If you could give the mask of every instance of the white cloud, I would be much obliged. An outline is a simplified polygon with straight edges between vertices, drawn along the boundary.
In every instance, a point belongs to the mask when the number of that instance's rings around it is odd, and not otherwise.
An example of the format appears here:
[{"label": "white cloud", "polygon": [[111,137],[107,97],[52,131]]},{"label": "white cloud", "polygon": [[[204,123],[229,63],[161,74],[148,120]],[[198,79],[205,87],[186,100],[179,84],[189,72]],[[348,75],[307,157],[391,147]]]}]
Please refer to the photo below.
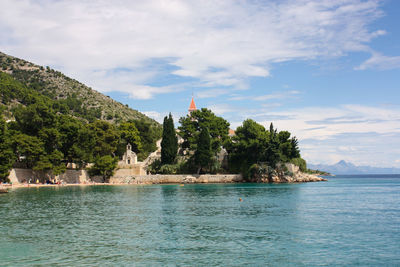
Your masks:
[{"label": "white cloud", "polygon": [[358,70],[375,69],[383,70],[387,70],[391,69],[400,68],[400,56],[395,56],[391,57],[389,56],[385,56],[379,53],[374,52],[370,58],[364,62],[359,66],[354,69]]},{"label": "white cloud", "polygon": [[[398,141],[400,134],[398,127],[400,123],[400,110],[380,108],[356,105],[348,105],[337,108],[309,108],[302,110],[284,113],[289,119],[274,120],[274,125],[282,130],[286,129],[292,132],[299,137],[301,146],[307,160],[311,162],[320,162],[325,160],[325,163],[334,163],[342,159],[344,159],[359,165],[369,165],[390,167],[395,165],[393,161],[400,152],[400,145]],[[314,130],[308,129],[314,126]],[[303,144],[308,145],[303,148]]]},{"label": "white cloud", "polygon": [[[148,99],[159,93],[171,92],[169,88],[156,89],[149,84],[157,77],[173,74],[190,78],[204,86],[226,86],[236,89],[245,89],[247,77],[268,77],[274,63],[287,61],[337,57],[353,51],[369,52],[368,42],[386,32],[382,30],[368,31],[368,25],[382,15],[378,1],[372,0],[361,1],[357,0],[261,1],[168,1],[159,0],[139,1],[118,0],[114,1],[87,1],[73,0],[43,1],[26,0],[22,1],[2,0],[0,12],[0,49],[7,53],[45,65],[56,67],[77,79],[93,85],[103,91],[125,91],[135,98]],[[124,72],[119,75],[109,75],[111,71],[120,68],[130,69],[132,73]],[[398,64],[396,58],[392,65]]]},{"label": "white cloud", "polygon": [[295,90],[291,90],[291,91],[280,92],[269,94],[257,96],[242,95],[236,94],[229,98],[229,100],[237,101],[246,100],[263,101],[283,99],[286,99],[295,97],[301,93],[301,92]]},{"label": "white cloud", "polygon": [[288,130],[299,139],[302,156],[312,163],[327,163],[331,164],[343,159],[359,165],[367,165],[391,167],[399,164],[395,161],[400,153],[400,145],[398,141],[400,137],[400,110],[397,106],[392,108],[358,105],[344,105],[337,107],[312,107],[280,111],[273,111],[263,108],[250,110],[236,109],[235,113],[225,115],[231,122],[232,127],[241,125],[241,121],[246,118],[251,118],[268,127],[271,121],[278,130]]},{"label": "white cloud", "polygon": [[226,89],[211,89],[209,90],[201,91],[197,93],[196,94],[196,98],[202,99],[203,98],[213,98],[222,95],[226,94],[230,91]]},{"label": "white cloud", "polygon": [[400,110],[358,105],[344,105],[336,108],[320,107],[311,107],[300,109],[276,112],[261,113],[265,119],[269,117],[273,119],[267,119],[262,122],[268,126],[272,120],[277,128],[281,130],[289,130],[302,139],[314,139],[323,140],[342,133],[364,133],[373,132],[381,134],[393,133],[400,133],[398,126],[400,122]]},{"label": "white cloud", "polygon": [[212,110],[212,112],[219,116],[220,116],[224,114],[237,111],[237,108],[228,104],[220,104],[216,105],[212,105],[206,108]]},{"label": "white cloud", "polygon": [[[161,124],[163,124],[164,117],[169,115],[170,112],[166,112],[150,111],[144,111],[142,113],[151,118],[155,120]],[[186,116],[187,114],[180,112],[181,113],[176,113],[172,112],[171,114],[173,118],[175,125],[175,127],[178,127],[178,122],[180,118]]]},{"label": "white cloud", "polygon": [[281,99],[290,98],[296,95],[300,94],[300,92],[298,91],[292,90],[294,91],[290,91],[281,93],[270,94],[254,97],[253,99],[257,101],[263,101],[277,99]]},{"label": "white cloud", "polygon": [[142,113],[151,118],[155,120],[160,123],[163,123],[163,118],[164,118],[161,113],[160,113],[156,111],[143,111]]}]

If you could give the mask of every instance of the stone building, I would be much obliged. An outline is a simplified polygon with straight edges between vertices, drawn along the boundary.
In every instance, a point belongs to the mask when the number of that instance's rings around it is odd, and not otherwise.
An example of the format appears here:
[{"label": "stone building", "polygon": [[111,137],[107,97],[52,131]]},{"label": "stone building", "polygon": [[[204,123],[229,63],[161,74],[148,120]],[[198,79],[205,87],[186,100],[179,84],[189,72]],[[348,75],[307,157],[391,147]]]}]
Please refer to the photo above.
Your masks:
[{"label": "stone building", "polygon": [[144,162],[138,162],[136,153],[132,150],[132,145],[128,143],[126,147],[126,151],[123,156],[121,160],[118,162],[118,170],[117,170],[115,175],[123,175],[145,175],[146,173],[145,166]]},{"label": "stone building", "polygon": [[131,144],[128,143],[126,149],[126,151],[123,156],[121,162],[120,160],[119,164],[124,165],[133,165],[138,163],[137,161],[137,157],[136,153],[132,151],[132,147]]}]

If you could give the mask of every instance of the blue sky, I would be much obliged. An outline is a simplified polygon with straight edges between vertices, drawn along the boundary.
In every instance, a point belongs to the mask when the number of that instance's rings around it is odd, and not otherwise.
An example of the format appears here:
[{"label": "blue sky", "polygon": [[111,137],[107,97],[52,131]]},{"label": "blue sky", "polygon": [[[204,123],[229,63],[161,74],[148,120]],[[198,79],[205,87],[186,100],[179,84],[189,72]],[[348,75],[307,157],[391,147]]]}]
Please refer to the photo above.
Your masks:
[{"label": "blue sky", "polygon": [[207,107],[228,120],[234,130],[245,118],[251,118],[267,126],[272,121],[279,130],[288,130],[299,138],[303,157],[310,163],[334,163],[342,159],[361,165],[400,167],[400,21],[400,2],[395,0],[235,1],[226,0],[216,1],[128,1],[28,0],[22,1],[0,0],[0,51],[57,69],[107,95],[160,121],[171,111],[176,121],[186,113],[193,93],[198,107]]}]

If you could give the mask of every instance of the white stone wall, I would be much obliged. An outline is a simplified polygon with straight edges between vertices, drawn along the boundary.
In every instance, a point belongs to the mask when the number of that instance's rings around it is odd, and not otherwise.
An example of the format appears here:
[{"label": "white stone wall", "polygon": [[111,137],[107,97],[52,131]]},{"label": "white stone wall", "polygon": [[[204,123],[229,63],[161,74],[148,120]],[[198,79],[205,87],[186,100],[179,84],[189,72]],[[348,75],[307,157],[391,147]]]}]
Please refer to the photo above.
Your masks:
[{"label": "white stone wall", "polygon": [[14,184],[27,183],[30,179],[32,183],[36,183],[37,180],[43,184],[47,179],[55,179],[62,182],[71,184],[80,183],[89,183],[90,179],[89,175],[86,170],[77,170],[67,169],[66,172],[57,176],[51,176],[48,174],[41,172],[36,172],[31,169],[14,168],[10,171],[9,180]]},{"label": "white stone wall", "polygon": [[31,179],[32,182],[36,181],[36,180],[31,169],[24,169],[16,168],[11,170],[9,175],[9,179],[12,184],[26,183],[27,182]]},{"label": "white stone wall", "polygon": [[121,163],[122,164],[118,164],[118,168],[115,173],[114,176],[117,175],[115,176],[124,175],[121,173],[129,173],[126,175],[146,175],[146,170],[144,169],[144,165],[143,163],[139,163],[131,165],[129,165]]},{"label": "white stone wall", "polygon": [[66,172],[57,176],[57,179],[66,183],[73,184],[86,183],[90,181],[90,178],[88,172],[85,170],[75,170],[67,169]]},{"label": "white stone wall", "polygon": [[241,182],[244,180],[240,174],[220,175],[129,175],[120,173],[117,177],[117,174],[110,178],[110,183],[114,183],[133,184],[167,184],[198,183],[228,183]]},{"label": "white stone wall", "polygon": [[[243,181],[242,176],[238,174],[204,175],[149,175],[141,174],[134,168],[129,168],[116,170],[114,176],[110,178],[110,183],[119,184],[164,184],[173,183],[177,184],[188,183],[228,183],[241,182]],[[82,184],[94,182],[99,183],[103,182],[103,178],[100,176],[89,177],[87,170],[74,170],[68,169],[66,172],[58,176],[52,177],[61,182],[71,184]],[[36,173],[30,169],[20,169],[16,168],[11,170],[9,177],[10,180],[13,184],[26,183],[31,179],[31,183],[35,183],[38,178],[40,182],[44,182],[48,177]]]}]

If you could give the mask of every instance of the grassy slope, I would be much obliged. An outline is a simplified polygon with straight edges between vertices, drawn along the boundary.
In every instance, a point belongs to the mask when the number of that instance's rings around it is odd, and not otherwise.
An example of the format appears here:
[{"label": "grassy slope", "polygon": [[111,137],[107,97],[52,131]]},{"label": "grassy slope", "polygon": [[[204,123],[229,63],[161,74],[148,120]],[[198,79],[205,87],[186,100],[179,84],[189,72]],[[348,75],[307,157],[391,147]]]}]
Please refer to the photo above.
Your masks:
[{"label": "grassy slope", "polygon": [[[157,122],[136,110],[134,110],[100,93],[77,81],[66,76],[60,72],[51,69],[36,65],[27,61],[10,56],[0,52],[0,71],[7,73],[27,86],[34,89],[39,93],[49,97],[54,100],[67,99],[78,99],[83,107],[98,113],[98,118],[112,122],[124,121],[132,119],[144,119],[154,125],[159,125]],[[75,114],[77,117],[81,114]]]}]

